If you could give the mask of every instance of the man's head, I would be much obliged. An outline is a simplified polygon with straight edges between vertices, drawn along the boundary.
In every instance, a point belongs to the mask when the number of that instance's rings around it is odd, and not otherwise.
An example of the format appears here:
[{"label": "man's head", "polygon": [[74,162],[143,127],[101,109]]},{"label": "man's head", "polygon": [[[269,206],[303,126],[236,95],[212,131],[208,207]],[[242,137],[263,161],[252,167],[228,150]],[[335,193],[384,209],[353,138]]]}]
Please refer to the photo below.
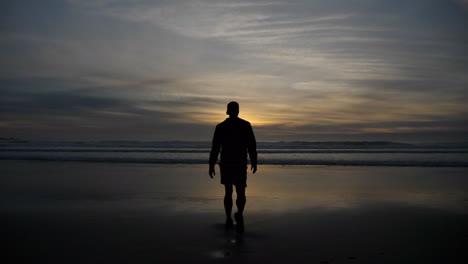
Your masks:
[{"label": "man's head", "polygon": [[237,117],[239,113],[239,104],[237,102],[233,101],[229,103],[228,102],[226,114],[230,116],[231,117]]}]

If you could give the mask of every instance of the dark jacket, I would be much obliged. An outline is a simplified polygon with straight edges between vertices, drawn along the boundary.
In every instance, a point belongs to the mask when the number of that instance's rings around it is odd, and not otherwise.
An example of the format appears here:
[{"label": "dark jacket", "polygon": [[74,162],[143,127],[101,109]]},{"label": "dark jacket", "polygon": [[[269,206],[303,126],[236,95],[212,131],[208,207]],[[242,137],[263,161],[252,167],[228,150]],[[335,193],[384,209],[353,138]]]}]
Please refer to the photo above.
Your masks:
[{"label": "dark jacket", "polygon": [[252,165],[257,165],[256,140],[250,123],[237,117],[232,119],[231,117],[216,126],[215,132],[213,138],[209,162],[210,166],[214,166],[216,164],[219,152],[221,151],[221,165],[247,165],[247,152],[249,153],[249,157]]}]

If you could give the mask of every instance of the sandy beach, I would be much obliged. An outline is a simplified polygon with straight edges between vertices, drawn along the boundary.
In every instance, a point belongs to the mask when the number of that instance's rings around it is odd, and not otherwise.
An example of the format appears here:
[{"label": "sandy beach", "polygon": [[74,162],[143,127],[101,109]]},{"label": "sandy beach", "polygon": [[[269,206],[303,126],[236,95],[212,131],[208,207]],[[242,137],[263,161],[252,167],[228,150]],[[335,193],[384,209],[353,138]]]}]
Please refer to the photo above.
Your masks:
[{"label": "sandy beach", "polygon": [[205,165],[167,165],[107,163],[16,161],[0,161],[0,215],[2,239],[7,245],[5,258],[14,263],[140,263],[205,263],[210,262],[247,263],[461,263],[468,260],[468,183],[467,168],[323,166],[260,166],[257,174],[248,176],[247,203],[245,214],[246,231],[242,236],[223,230],[224,214],[222,207],[223,190],[218,178],[210,179]]}]

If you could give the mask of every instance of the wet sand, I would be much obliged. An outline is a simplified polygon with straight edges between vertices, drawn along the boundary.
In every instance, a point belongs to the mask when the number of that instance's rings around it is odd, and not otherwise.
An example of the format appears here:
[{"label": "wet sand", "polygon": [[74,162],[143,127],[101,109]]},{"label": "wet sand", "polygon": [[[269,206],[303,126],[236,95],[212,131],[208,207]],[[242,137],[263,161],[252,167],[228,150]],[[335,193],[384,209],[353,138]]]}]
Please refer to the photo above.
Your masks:
[{"label": "wet sand", "polygon": [[245,216],[246,232],[241,236],[223,229],[224,217],[222,202],[223,190],[218,178],[211,180],[207,174],[207,165],[165,165],[63,162],[0,161],[0,219],[2,240],[7,243],[6,256],[14,263],[26,262],[33,263],[200,263],[212,262],[245,263],[462,263],[468,260],[468,180],[466,168],[357,167],[332,166],[260,166],[257,174],[249,175]]}]

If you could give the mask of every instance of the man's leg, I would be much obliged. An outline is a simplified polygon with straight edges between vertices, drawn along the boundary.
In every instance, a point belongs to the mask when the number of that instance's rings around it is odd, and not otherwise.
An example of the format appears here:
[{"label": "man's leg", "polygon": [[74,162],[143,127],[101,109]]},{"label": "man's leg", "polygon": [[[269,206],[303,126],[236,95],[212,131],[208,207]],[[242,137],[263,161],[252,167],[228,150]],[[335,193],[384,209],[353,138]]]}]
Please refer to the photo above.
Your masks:
[{"label": "man's leg", "polygon": [[232,198],[233,189],[232,184],[224,184],[225,188],[224,206],[227,220],[232,220],[231,216],[232,208],[233,203]]},{"label": "man's leg", "polygon": [[236,186],[236,190],[237,196],[236,203],[238,211],[234,215],[234,217],[236,221],[236,230],[239,234],[244,232],[244,228],[243,211],[245,206],[246,200],[245,192],[245,188],[243,185],[242,187]]},{"label": "man's leg", "polygon": [[236,190],[237,196],[236,203],[238,211],[241,215],[243,213],[246,202],[245,189],[245,187],[242,187],[236,186]]}]

